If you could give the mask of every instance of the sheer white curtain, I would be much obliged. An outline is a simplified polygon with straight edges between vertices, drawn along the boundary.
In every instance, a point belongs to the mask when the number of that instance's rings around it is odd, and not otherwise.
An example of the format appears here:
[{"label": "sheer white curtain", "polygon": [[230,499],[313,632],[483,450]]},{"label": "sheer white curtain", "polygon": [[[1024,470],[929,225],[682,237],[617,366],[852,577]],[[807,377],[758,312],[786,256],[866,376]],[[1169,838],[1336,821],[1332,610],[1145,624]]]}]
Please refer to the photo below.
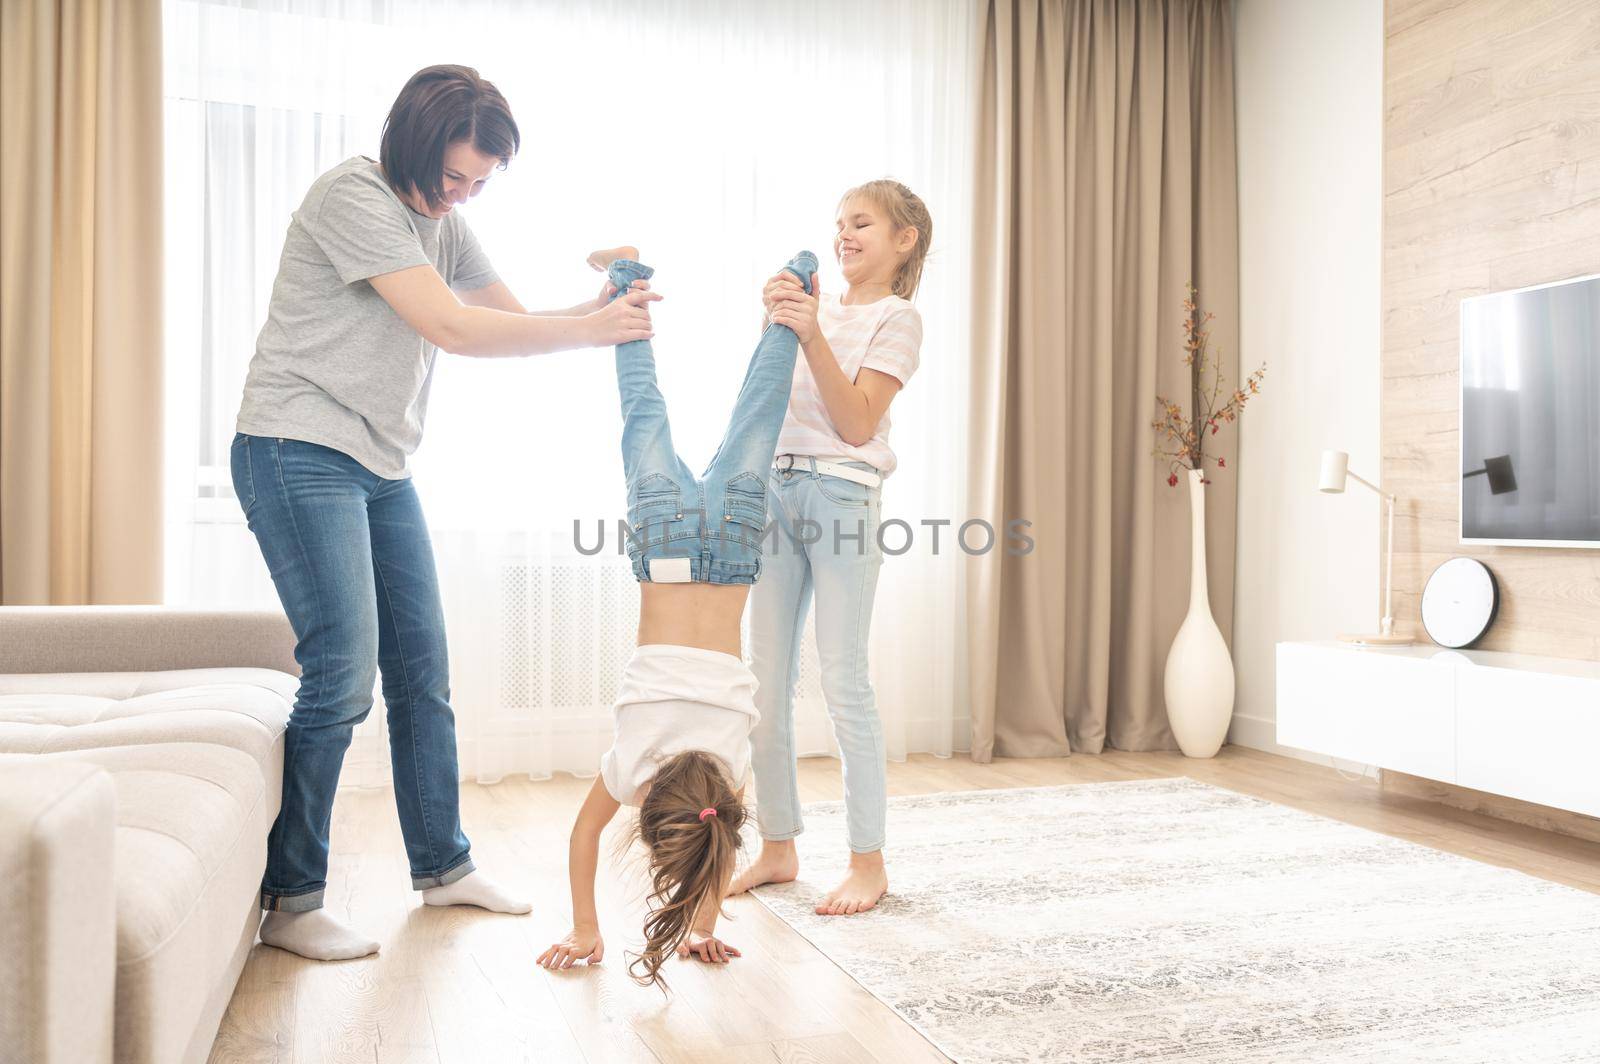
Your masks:
[{"label": "sheer white curtain", "polygon": [[[872,668],[891,757],[966,749],[963,554],[954,539],[965,489],[971,104],[976,9],[972,1],[858,0],[768,6],[710,0],[554,4],[166,0],[168,291],[168,601],[186,605],[275,606],[278,600],[228,484],[227,444],[290,215],[317,174],[356,152],[376,157],[383,115],[409,74],[438,61],[473,65],[506,94],[524,136],[520,155],[464,210],[508,286],[531,308],[571,306],[600,288],[582,258],[593,248],[631,242],[657,270],[656,349],[679,452],[699,471],[716,448],[758,332],[760,283],[801,246],[820,253],[823,290],[843,285],[829,250],[835,202],[844,188],[879,175],[899,177],[925,198],[936,222],[933,252],[918,301],[927,332],[920,371],[896,401],[893,439],[901,467],[885,485],[884,515],[908,523],[910,548],[884,566],[872,635]],[[625,508],[619,449],[620,419],[609,349],[508,360],[477,360],[441,354],[414,476],[432,529],[446,611],[463,777],[490,782],[508,774],[593,773],[609,739],[616,677],[632,648],[638,596],[614,532]],[[809,631],[800,686],[800,748],[814,755],[833,751]],[[358,730],[343,779],[359,786],[388,780],[381,706]],[[909,536],[894,528],[886,540],[897,551]]]}]

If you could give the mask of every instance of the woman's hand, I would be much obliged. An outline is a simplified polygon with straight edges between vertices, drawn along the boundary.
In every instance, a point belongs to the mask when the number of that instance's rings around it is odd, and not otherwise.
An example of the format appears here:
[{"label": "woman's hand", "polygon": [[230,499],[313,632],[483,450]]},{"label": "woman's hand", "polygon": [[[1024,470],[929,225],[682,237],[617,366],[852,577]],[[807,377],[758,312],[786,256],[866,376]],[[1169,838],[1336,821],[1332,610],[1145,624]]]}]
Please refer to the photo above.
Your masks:
[{"label": "woman's hand", "polygon": [[772,293],[773,303],[769,310],[769,318],[772,323],[790,327],[796,334],[801,344],[809,344],[817,332],[818,285],[817,274],[813,273],[811,278],[812,294],[808,295],[796,280],[790,275],[791,284],[775,286],[769,281],[768,291]]},{"label": "woman's hand", "polygon": [[687,958],[692,954],[702,961],[710,963],[727,963],[730,958],[742,956],[740,951],[711,934],[692,929],[688,938],[679,944],[677,952],[680,958]]},{"label": "woman's hand", "polygon": [[582,318],[590,347],[610,346],[637,340],[648,340],[654,336],[647,303],[663,298],[657,293],[635,287],[621,297]]},{"label": "woman's hand", "polygon": [[550,946],[537,960],[537,964],[549,970],[570,968],[579,961],[587,959],[590,964],[598,964],[603,960],[604,944],[597,926],[581,925],[575,927],[560,941]]},{"label": "woman's hand", "polygon": [[[586,305],[585,313],[591,313],[603,309],[611,300],[613,294],[616,290],[615,286],[607,279],[603,284],[598,296]],[[651,288],[647,280],[639,279],[632,282],[631,288],[647,291]]]},{"label": "woman's hand", "polygon": [[[621,257],[637,261],[639,250],[632,246],[621,246],[616,248],[593,251],[585,260],[592,269],[605,273],[611,263]],[[603,308],[611,299],[616,290],[608,279],[603,284],[599,294],[590,305],[591,311],[597,311]],[[649,283],[641,278],[633,282],[631,288],[649,290]]]}]

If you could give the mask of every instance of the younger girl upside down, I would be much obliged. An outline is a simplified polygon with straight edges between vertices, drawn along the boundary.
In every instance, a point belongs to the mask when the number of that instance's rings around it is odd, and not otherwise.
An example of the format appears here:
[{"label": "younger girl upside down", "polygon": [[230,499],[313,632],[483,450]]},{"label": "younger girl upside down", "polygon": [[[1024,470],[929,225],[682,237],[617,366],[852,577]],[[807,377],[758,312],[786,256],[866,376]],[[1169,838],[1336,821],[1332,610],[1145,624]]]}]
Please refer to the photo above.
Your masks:
[{"label": "younger girl upside down", "polygon": [[[787,407],[798,347],[797,334],[785,324],[768,324],[755,349],[722,442],[703,474],[694,477],[673,447],[665,402],[657,386],[653,349],[649,339],[618,344],[615,357],[623,421],[622,445],[630,527],[627,548],[641,594],[638,643],[620,679],[614,711],[616,734],[572,830],[569,855],[574,928],[537,959],[546,968],[568,968],[578,961],[600,962],[605,952],[593,893],[601,834],[623,804],[639,807],[636,837],[645,847],[651,884],[644,950],[629,967],[639,982],[664,986],[660,968],[673,953],[721,963],[740,952],[714,935],[722,900],[734,876],[746,812],[743,799],[750,759],[749,733],[759,719],[754,698],[757,682],[741,657],[741,621],[748,593],[760,574],[767,517],[766,481]],[[617,297],[653,274],[630,247],[591,255],[590,264],[607,269]],[[803,250],[786,267],[809,293],[818,261]]]}]

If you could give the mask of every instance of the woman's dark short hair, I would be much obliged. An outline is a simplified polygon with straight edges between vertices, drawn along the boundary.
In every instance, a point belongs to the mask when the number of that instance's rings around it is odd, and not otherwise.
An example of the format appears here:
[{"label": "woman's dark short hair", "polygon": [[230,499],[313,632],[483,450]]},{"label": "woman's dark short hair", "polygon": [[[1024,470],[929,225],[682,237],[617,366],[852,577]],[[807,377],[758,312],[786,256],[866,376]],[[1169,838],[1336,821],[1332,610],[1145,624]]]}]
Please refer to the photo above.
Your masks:
[{"label": "woman's dark short hair", "polygon": [[502,170],[520,147],[520,135],[508,105],[498,89],[471,67],[447,64],[423,68],[410,78],[397,97],[384,124],[379,158],[389,184],[401,193],[419,193],[432,207],[442,203],[444,156],[449,145],[468,140],[482,154],[500,158]]}]

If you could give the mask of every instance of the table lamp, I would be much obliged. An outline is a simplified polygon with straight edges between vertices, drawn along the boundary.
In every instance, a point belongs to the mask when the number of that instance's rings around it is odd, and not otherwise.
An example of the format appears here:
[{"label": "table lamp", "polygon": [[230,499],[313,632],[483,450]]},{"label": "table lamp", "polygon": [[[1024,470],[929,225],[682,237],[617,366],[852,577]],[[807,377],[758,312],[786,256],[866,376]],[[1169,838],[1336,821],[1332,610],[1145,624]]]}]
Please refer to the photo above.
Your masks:
[{"label": "table lamp", "polygon": [[1319,491],[1330,494],[1343,494],[1347,479],[1352,479],[1377,493],[1385,501],[1387,508],[1386,557],[1383,584],[1383,613],[1378,634],[1343,634],[1338,637],[1343,641],[1369,646],[1389,647],[1410,645],[1415,641],[1409,636],[1396,635],[1393,630],[1392,603],[1392,569],[1395,496],[1348,470],[1348,453],[1340,451],[1326,450],[1322,453]]}]

